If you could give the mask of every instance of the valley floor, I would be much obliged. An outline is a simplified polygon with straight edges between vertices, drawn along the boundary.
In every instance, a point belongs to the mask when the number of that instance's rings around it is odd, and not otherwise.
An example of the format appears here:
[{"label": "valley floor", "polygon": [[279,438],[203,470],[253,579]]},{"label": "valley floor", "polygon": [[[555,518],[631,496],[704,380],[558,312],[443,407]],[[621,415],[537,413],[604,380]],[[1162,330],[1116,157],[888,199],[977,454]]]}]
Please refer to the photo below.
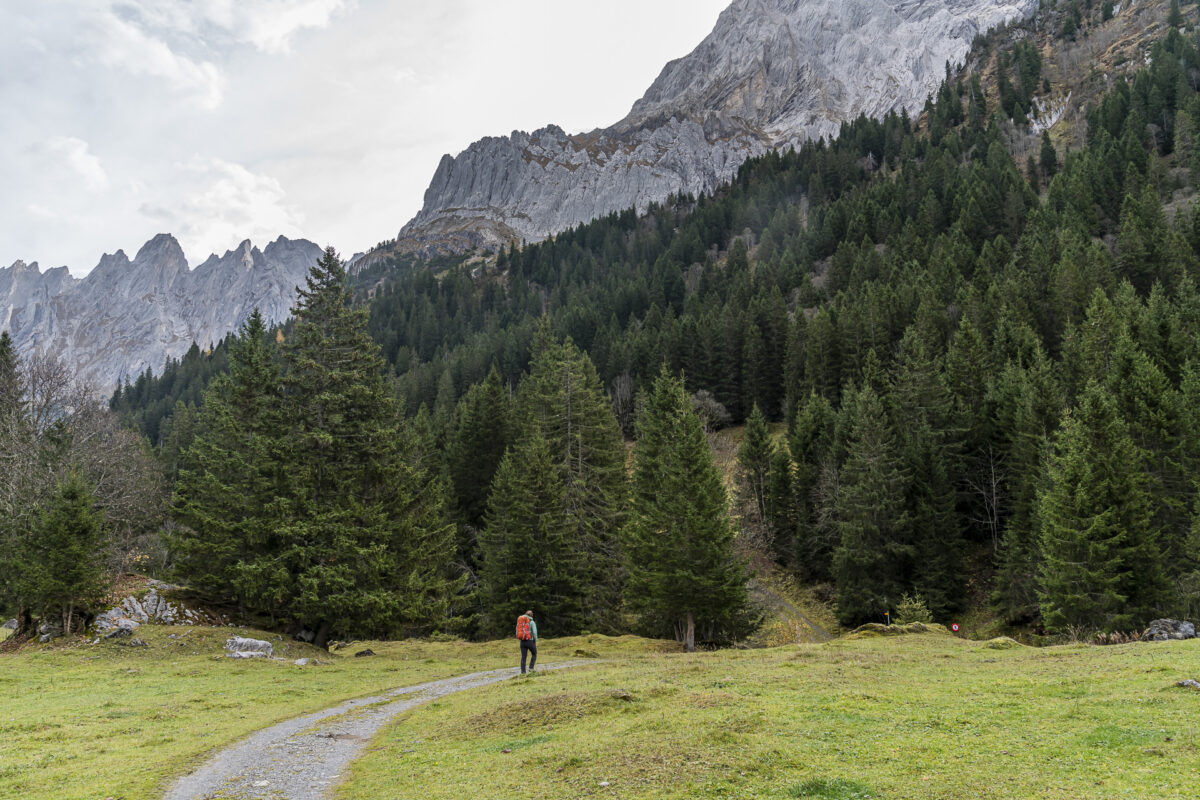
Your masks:
[{"label": "valley floor", "polygon": [[[768,649],[683,655],[669,645],[632,638],[582,637],[544,642],[540,659],[543,663],[596,656],[604,662],[471,689],[406,711],[368,745],[366,755],[340,776],[339,800],[418,798],[708,797],[749,798],[1194,798],[1200,781],[1200,692],[1175,687],[1183,678],[1200,678],[1200,641],[1114,646],[998,649],[939,633],[890,637],[854,638]],[[219,748],[281,720],[400,686],[513,665],[513,643],[369,643],[378,656],[326,655],[304,645],[275,641],[286,661],[240,663],[220,656],[226,629],[143,628],[148,648],[76,645],[0,655],[0,688],[8,699],[0,716],[0,798],[152,798]],[[297,668],[290,660],[316,655],[326,664]]]}]

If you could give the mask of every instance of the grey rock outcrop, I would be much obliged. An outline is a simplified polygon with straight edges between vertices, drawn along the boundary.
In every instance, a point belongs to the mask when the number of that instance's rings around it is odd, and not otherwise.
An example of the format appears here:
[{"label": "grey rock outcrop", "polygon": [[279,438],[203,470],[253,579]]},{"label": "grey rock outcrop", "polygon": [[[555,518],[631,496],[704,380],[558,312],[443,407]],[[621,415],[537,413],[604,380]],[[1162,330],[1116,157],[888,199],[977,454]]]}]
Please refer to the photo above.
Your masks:
[{"label": "grey rock outcrop", "polygon": [[444,156],[426,193],[422,210],[399,232],[399,248],[427,253],[461,250],[519,239],[537,240],[593,218],[634,206],[640,211],[674,193],[709,191],[732,178],[745,158],[837,132],[841,124],[862,114],[876,117],[902,109],[915,114],[943,79],[946,65],[964,62],[974,36],[1005,22],[1033,15],[1038,0],[736,0],[721,15],[713,31],[691,54],[669,63],[625,119],[606,129],[571,136],[555,126],[480,140],[456,157]]},{"label": "grey rock outcrop", "polygon": [[1197,636],[1195,626],[1192,622],[1167,619],[1158,619],[1151,622],[1140,638],[1144,641],[1162,641],[1191,639]]},{"label": "grey rock outcrop", "polygon": [[63,629],[62,625],[56,622],[42,622],[37,629],[39,643],[47,643],[54,639],[63,636]]},{"label": "grey rock outcrop", "polygon": [[9,630],[16,630],[19,624],[18,620],[14,618],[7,621],[2,625],[0,627]]},{"label": "grey rock outcrop", "polygon": [[234,636],[229,638],[226,642],[227,657],[238,659],[261,658],[269,658],[273,656],[273,645],[268,641]]},{"label": "grey rock outcrop", "polygon": [[179,588],[152,580],[149,590],[142,599],[130,596],[125,597],[120,604],[97,615],[93,622],[93,629],[102,634],[126,628],[131,631],[143,624],[184,625],[204,625],[219,624],[219,620],[207,613],[189,608],[179,602],[171,602],[161,595],[160,590]]},{"label": "grey rock outcrop", "polygon": [[149,368],[159,373],[169,358],[181,358],[194,343],[206,349],[237,329],[257,306],[269,325],[286,319],[295,300],[295,290],[323,252],[311,242],[280,237],[261,251],[248,241],[219,257],[214,254],[192,271],[176,239],[163,233],[146,243],[131,261],[122,250],[102,257],[96,267],[82,280],[72,279],[65,267],[41,273],[37,265],[18,262],[0,270],[0,329],[8,329],[22,358],[38,353],[54,353],[105,394],[125,379],[133,379]]}]

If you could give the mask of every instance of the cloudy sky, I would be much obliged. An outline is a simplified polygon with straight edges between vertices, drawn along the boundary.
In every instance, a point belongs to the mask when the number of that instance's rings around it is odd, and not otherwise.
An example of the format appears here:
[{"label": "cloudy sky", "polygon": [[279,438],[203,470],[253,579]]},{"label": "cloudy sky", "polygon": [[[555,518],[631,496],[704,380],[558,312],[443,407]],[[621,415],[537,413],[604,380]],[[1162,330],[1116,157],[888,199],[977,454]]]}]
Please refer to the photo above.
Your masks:
[{"label": "cloudy sky", "polygon": [[134,252],[156,232],[174,233],[193,266],[249,237],[261,246],[280,234],[333,245],[346,256],[392,237],[415,212],[442,153],[457,153],[479,137],[532,129],[553,122],[572,132],[606,126],[622,118],[668,60],[687,54],[711,29],[728,0],[258,0],[0,0],[0,186],[0,266],[21,259],[86,274],[104,252]]}]

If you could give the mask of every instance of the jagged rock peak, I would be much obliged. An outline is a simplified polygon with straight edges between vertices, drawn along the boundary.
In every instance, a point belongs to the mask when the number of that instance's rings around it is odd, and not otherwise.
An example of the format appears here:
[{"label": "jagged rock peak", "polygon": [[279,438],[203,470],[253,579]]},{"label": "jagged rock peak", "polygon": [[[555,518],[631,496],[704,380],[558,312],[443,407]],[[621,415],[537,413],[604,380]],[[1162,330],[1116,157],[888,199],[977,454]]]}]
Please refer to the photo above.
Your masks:
[{"label": "jagged rock peak", "polygon": [[777,139],[813,138],[835,132],[842,121],[859,115],[879,116],[903,107],[915,112],[943,78],[945,63],[962,63],[976,34],[1016,18],[1027,18],[1037,11],[1038,0],[737,0],[722,13],[712,33],[689,56],[670,62],[623,122],[627,125],[641,125],[665,116],[691,114],[695,108],[729,114],[770,132]]},{"label": "jagged rock peak", "polygon": [[315,243],[281,237],[260,251],[248,239],[221,257],[213,255],[192,271],[176,238],[160,233],[140,248],[132,262],[123,251],[105,255],[83,280],[74,281],[64,267],[41,274],[0,268],[0,327],[7,327],[20,354],[55,352],[82,375],[105,390],[150,368],[158,372],[169,358],[180,358],[194,342],[206,347],[234,332],[256,307],[269,324],[285,321],[295,300],[295,291],[323,251]]}]

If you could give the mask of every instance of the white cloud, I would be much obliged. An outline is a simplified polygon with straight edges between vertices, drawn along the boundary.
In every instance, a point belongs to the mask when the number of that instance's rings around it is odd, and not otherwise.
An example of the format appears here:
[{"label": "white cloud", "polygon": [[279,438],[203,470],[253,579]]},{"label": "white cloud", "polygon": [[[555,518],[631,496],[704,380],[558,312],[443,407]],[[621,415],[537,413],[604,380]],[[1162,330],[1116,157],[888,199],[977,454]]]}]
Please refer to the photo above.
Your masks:
[{"label": "white cloud", "polygon": [[224,79],[214,62],[203,60],[195,60],[174,50],[164,41],[149,34],[134,23],[115,14],[111,10],[93,15],[88,28],[88,45],[83,51],[82,58],[94,60],[107,67],[119,69],[134,75],[147,75],[163,79],[173,88],[196,98],[203,109],[212,110],[220,106],[223,94]]},{"label": "white cloud", "polygon": [[81,181],[84,188],[93,193],[102,191],[108,187],[109,183],[108,175],[98,158],[90,152],[88,143],[78,138],[67,136],[54,136],[34,149],[42,159],[46,169],[69,173],[73,184],[77,181]]},{"label": "white cloud", "polygon": [[163,197],[143,204],[139,209],[142,214],[175,234],[191,260],[196,263],[212,252],[223,252],[248,238],[262,244],[282,234],[291,237],[299,237],[302,231],[303,214],[287,200],[287,194],[277,180],[267,175],[252,172],[241,165],[216,158],[197,158],[180,166],[182,176],[194,189],[186,190],[182,199]]},{"label": "white cloud", "polygon": [[168,36],[205,40],[223,38],[252,45],[264,53],[277,54],[290,52],[291,39],[300,30],[327,27],[333,16],[349,6],[347,0],[204,0],[200,2],[180,2],[176,0],[116,0],[110,4],[115,13],[136,21],[148,30]]}]

